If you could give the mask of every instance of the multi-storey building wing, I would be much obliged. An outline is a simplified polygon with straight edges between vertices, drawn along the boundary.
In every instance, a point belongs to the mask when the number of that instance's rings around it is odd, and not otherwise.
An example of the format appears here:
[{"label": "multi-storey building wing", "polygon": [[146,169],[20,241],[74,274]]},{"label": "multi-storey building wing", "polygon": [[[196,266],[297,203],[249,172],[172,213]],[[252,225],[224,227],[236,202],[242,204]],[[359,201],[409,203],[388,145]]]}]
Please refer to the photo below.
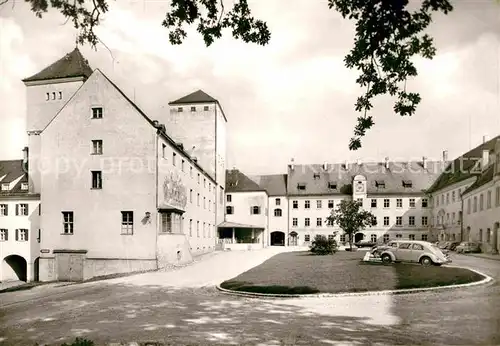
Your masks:
[{"label": "multi-storey building wing", "polygon": [[[185,145],[167,134],[166,119],[152,120],[100,70],[92,70],[79,51],[75,50],[37,74],[24,80],[27,90],[28,109],[29,159],[30,193],[39,193],[43,210],[41,214],[40,280],[79,280],[106,274],[153,269],[172,263],[188,262],[196,255],[215,249],[217,209],[222,216],[223,178],[216,179],[216,171],[206,161],[200,160],[187,150]],[[225,136],[217,137],[219,152],[210,144],[208,150],[201,150],[204,156],[210,151],[223,163],[225,158]],[[224,123],[213,132],[225,133]],[[206,112],[216,113],[214,108]]]},{"label": "multi-storey building wing", "polygon": [[430,187],[427,191],[432,205],[432,212],[431,233],[433,237],[441,241],[459,241],[473,239],[477,238],[479,232],[471,238],[470,231],[464,221],[466,214],[471,215],[473,208],[474,198],[464,200],[463,195],[485,172],[486,168],[490,167],[493,162],[496,142],[500,137],[500,135],[488,141],[483,138],[483,143],[453,160],[448,163],[445,170]]},{"label": "multi-storey building wing", "polygon": [[[38,279],[39,245],[41,235],[39,225],[40,203],[40,196],[36,193],[30,193],[28,184],[27,165],[27,157],[23,160],[16,160],[0,161],[0,258],[1,262],[0,271],[0,282],[16,281],[18,280],[29,281]],[[27,153],[27,148],[25,148],[25,156]]]}]

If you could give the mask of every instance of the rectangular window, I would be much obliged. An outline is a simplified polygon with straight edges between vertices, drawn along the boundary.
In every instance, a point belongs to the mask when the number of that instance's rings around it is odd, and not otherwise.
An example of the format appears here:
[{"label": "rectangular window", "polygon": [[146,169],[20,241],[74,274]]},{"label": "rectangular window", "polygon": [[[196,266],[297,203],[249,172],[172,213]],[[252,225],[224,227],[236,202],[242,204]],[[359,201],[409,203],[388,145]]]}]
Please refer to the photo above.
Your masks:
[{"label": "rectangular window", "polygon": [[403,205],[402,200],[403,199],[400,198],[396,199],[396,207],[398,208],[402,208]]},{"label": "rectangular window", "polygon": [[292,202],[293,208],[294,209],[298,209],[298,202],[299,201],[295,200]]},{"label": "rectangular window", "polygon": [[102,189],[102,172],[100,171],[91,171],[92,181],[92,189]]},{"label": "rectangular window", "polygon": [[372,226],[377,226],[378,222],[377,217],[374,217],[374,225]]},{"label": "rectangular window", "polygon": [[191,188],[189,194],[189,200],[191,204],[193,201],[193,191]]},{"label": "rectangular window", "polygon": [[206,197],[203,197],[203,208],[206,209]]},{"label": "rectangular window", "polygon": [[211,211],[211,204],[212,204],[210,199],[208,202],[208,210]]},{"label": "rectangular window", "polygon": [[16,241],[28,241],[28,229],[16,229]]},{"label": "rectangular window", "polygon": [[200,195],[198,192],[197,197],[197,206],[200,206]]},{"label": "rectangular window", "polygon": [[209,111],[209,106],[204,106],[204,111]]},{"label": "rectangular window", "polygon": [[309,242],[310,240],[310,235],[306,234],[304,240],[306,241],[304,242]]},{"label": "rectangular window", "polygon": [[234,214],[234,207],[232,206],[226,206],[226,213],[227,215],[231,215]]},{"label": "rectangular window", "polygon": [[389,216],[384,216],[383,220],[384,226],[389,226],[390,220]]},{"label": "rectangular window", "polygon": [[192,227],[193,221],[191,218],[189,221],[189,236],[192,237]]},{"label": "rectangular window", "polygon": [[427,241],[428,237],[428,235],[426,234],[422,234],[421,237],[422,242],[423,241]]},{"label": "rectangular window", "polygon": [[95,119],[102,119],[103,117],[103,108],[101,107],[92,107],[92,118]]},{"label": "rectangular window", "polygon": [[308,227],[310,226],[310,218],[305,218],[305,226]]},{"label": "rectangular window", "polygon": [[168,158],[166,156],[166,145],[164,144],[162,144],[162,158],[164,159]]},{"label": "rectangular window", "polygon": [[334,200],[328,200],[328,207],[329,209],[333,209],[334,207]]},{"label": "rectangular window", "polygon": [[335,240],[334,239],[334,235],[333,234],[329,234],[328,236],[328,240],[331,241]]},{"label": "rectangular window", "polygon": [[200,235],[200,221],[197,221],[197,236],[199,239]]},{"label": "rectangular window", "polygon": [[390,206],[390,200],[388,199],[384,199],[384,208],[389,208]]},{"label": "rectangular window", "polygon": [[456,213],[454,211],[452,214],[452,224],[455,224]]},{"label": "rectangular window", "polygon": [[310,207],[310,201],[308,200],[306,200],[304,206],[305,209],[309,209]]},{"label": "rectangular window", "polygon": [[211,192],[211,184],[210,182],[208,186],[209,188],[209,192]]},{"label": "rectangular window", "polygon": [[200,184],[201,180],[201,176],[199,172],[197,175],[197,183]]},{"label": "rectangular window", "polygon": [[322,200],[318,200],[316,201],[317,207],[317,209],[321,209],[322,207]]},{"label": "rectangular window", "polygon": [[396,219],[396,226],[402,226],[402,218],[401,216],[397,216]]},{"label": "rectangular window", "polygon": [[415,226],[415,216],[409,216],[409,226]]},{"label": "rectangular window", "polygon": [[21,183],[21,190],[28,190],[29,187],[28,183]]},{"label": "rectangular window", "polygon": [[487,209],[490,209],[492,206],[492,192],[490,189],[488,192],[487,190],[486,206]]},{"label": "rectangular window", "polygon": [[389,235],[390,234],[384,234],[383,237],[383,242],[386,243],[388,242],[390,238]]},{"label": "rectangular window", "polygon": [[183,112],[183,107],[178,107],[177,110],[179,112]]},{"label": "rectangular window", "polygon": [[183,160],[185,159],[181,160],[181,171],[184,172],[185,170],[185,160]]},{"label": "rectangular window", "polygon": [[194,167],[190,166],[190,176],[192,179],[193,175],[193,168]]},{"label": "rectangular window", "polygon": [[446,204],[449,204],[450,202],[450,196],[448,192],[446,195]]},{"label": "rectangular window", "polygon": [[92,154],[95,155],[102,155],[103,153],[103,141],[101,140],[92,140]]},{"label": "rectangular window", "polygon": [[73,212],[62,212],[63,218],[63,234],[73,234],[74,232],[74,216]]},{"label": "rectangular window", "polygon": [[452,192],[451,200],[453,204],[454,203],[456,198],[456,193],[457,192],[453,191]]},{"label": "rectangular window", "polygon": [[[219,201],[220,199],[220,203],[222,206],[223,202],[223,199],[224,191],[221,185],[220,190],[220,197]],[[214,209],[215,211],[215,208]]]},{"label": "rectangular window", "polygon": [[161,226],[160,231],[162,233],[182,233],[182,229],[181,220],[182,218],[180,214],[173,212],[161,212],[160,215],[160,222]]},{"label": "rectangular window", "polygon": [[371,199],[371,208],[377,208],[377,199]]},{"label": "rectangular window", "polygon": [[409,207],[411,208],[415,208],[416,206],[416,202],[415,198],[410,198],[409,201]]},{"label": "rectangular window", "polygon": [[477,196],[474,196],[473,199],[473,211],[474,213],[477,212]]},{"label": "rectangular window", "polygon": [[281,199],[280,198],[276,198],[275,200],[275,204],[276,206],[280,206],[281,204]]},{"label": "rectangular window", "polygon": [[28,204],[16,204],[16,216],[28,216],[29,212],[28,208]]},{"label": "rectangular window", "polygon": [[196,106],[191,106],[190,110],[192,111],[190,112],[196,112]]},{"label": "rectangular window", "polygon": [[441,196],[441,205],[444,205],[445,203],[445,196],[443,193]]},{"label": "rectangular window", "polygon": [[206,224],[207,223],[203,222],[202,235],[203,238],[207,237],[206,236]]},{"label": "rectangular window", "polygon": [[340,241],[341,243],[345,243],[346,241],[346,236],[345,234],[341,234],[340,237]]},{"label": "rectangular window", "polygon": [[471,212],[471,200],[470,196],[467,200],[467,213],[470,214]]},{"label": "rectangular window", "polygon": [[9,191],[10,189],[10,185],[7,183],[3,183],[1,186],[1,190],[4,191]]},{"label": "rectangular window", "polygon": [[500,207],[500,187],[496,187],[495,200],[495,205],[496,207]]},{"label": "rectangular window", "polygon": [[8,229],[0,229],[0,241],[8,241]]},{"label": "rectangular window", "polygon": [[422,208],[427,208],[428,206],[428,199],[426,198],[422,198],[421,203]]},{"label": "rectangular window", "polygon": [[176,157],[177,155],[174,151],[172,154],[172,163],[174,167],[176,164]]},{"label": "rectangular window", "polygon": [[409,234],[409,240],[415,240],[415,235],[413,234]]},{"label": "rectangular window", "polygon": [[479,199],[479,209],[480,211],[484,210],[484,198],[483,194],[480,194]]},{"label": "rectangular window", "polygon": [[122,211],[121,213],[122,217],[121,228],[121,234],[132,235],[133,233],[133,227],[134,223],[133,218],[133,212],[131,211]]},{"label": "rectangular window", "polygon": [[8,216],[8,205],[6,204],[0,204],[0,216]]},{"label": "rectangular window", "polygon": [[427,226],[428,224],[428,217],[426,216],[422,216],[421,220],[422,226]]},{"label": "rectangular window", "polygon": [[317,218],[317,227],[321,227],[322,225],[322,218]]},{"label": "rectangular window", "polygon": [[203,183],[204,181],[203,186],[205,189],[206,187],[206,178],[204,178]]},{"label": "rectangular window", "polygon": [[293,227],[297,227],[298,225],[298,218],[293,218],[292,221],[292,225]]},{"label": "rectangular window", "polygon": [[232,195],[228,194],[227,196],[226,194],[226,201],[230,203],[231,201],[232,203]]},{"label": "rectangular window", "polygon": [[396,234],[396,238],[399,239],[401,239],[402,238],[402,234]]}]

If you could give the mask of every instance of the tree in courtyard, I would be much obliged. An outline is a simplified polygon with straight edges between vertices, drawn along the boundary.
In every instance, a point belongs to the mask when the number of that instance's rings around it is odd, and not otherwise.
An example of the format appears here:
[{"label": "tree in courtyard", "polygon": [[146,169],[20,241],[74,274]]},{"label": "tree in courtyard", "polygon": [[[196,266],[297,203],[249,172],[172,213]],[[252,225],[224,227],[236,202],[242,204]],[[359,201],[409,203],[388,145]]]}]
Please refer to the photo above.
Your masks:
[{"label": "tree in courtyard", "polygon": [[[417,70],[411,58],[418,56],[431,59],[437,54],[432,39],[425,31],[431,22],[433,13],[440,12],[447,14],[453,10],[452,0],[421,0],[417,9],[410,10],[409,0],[328,0],[328,8],[338,11],[343,17],[355,22],[355,33],[354,46],[344,59],[346,67],[360,71],[356,83],[365,90],[355,103],[354,109],[359,114],[349,146],[350,150],[361,149],[361,139],[374,124],[374,117],[368,113],[372,108],[372,101],[378,96],[387,94],[396,98],[393,109],[396,114],[402,116],[412,116],[421,100],[420,94],[407,90],[407,79],[417,76]],[[247,0],[234,0],[231,8],[225,9],[224,0],[171,0],[170,9],[161,24],[169,31],[169,43],[176,45],[181,44],[187,36],[186,26],[195,26],[207,46],[222,36],[224,30],[230,30],[234,38],[261,45],[268,44],[272,36],[266,23],[253,17]],[[81,44],[88,43],[95,48],[100,41],[94,30],[100,23],[101,16],[109,10],[108,0],[26,0],[31,6],[31,10],[39,18],[51,8],[58,11],[71,21],[79,33],[77,41]],[[14,6],[14,0],[0,0],[0,6],[11,1]]]},{"label": "tree in courtyard", "polygon": [[352,245],[355,234],[362,231],[367,227],[376,225],[376,217],[370,212],[362,209],[362,205],[360,202],[352,200],[342,200],[335,209],[332,210],[331,214],[326,220],[329,225],[337,224],[344,232],[348,237],[350,249],[352,252]]}]

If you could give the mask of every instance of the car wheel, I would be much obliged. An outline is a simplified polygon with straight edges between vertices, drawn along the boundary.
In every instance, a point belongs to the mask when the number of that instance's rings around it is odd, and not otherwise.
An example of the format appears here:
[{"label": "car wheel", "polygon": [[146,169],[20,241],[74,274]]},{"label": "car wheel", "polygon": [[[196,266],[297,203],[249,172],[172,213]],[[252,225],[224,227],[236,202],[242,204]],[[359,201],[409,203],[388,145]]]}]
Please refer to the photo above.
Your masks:
[{"label": "car wheel", "polygon": [[383,263],[387,263],[385,264],[391,263],[392,260],[390,255],[386,254],[382,255],[381,259]]},{"label": "car wheel", "polygon": [[432,258],[430,258],[426,256],[420,259],[420,264],[425,265],[423,266],[428,266],[432,264],[433,263],[431,259]]}]

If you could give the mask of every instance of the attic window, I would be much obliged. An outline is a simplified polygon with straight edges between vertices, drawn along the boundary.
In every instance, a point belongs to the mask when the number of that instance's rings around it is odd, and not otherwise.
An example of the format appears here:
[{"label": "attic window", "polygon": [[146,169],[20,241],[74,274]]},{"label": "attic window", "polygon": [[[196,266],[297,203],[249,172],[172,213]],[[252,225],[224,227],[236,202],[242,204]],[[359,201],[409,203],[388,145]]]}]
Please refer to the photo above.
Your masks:
[{"label": "attic window", "polygon": [[60,90],[58,93],[58,97],[61,101],[62,97],[62,93]]},{"label": "attic window", "polygon": [[204,111],[209,111],[209,106],[204,106]]},{"label": "attic window", "polygon": [[333,190],[337,189],[337,183],[335,182],[328,182],[328,188]]},{"label": "attic window", "polygon": [[8,191],[10,190],[9,185],[8,183],[5,183],[1,185],[1,190],[4,191]]},{"label": "attic window", "polygon": [[298,183],[297,186],[298,190],[305,190],[306,188],[306,184],[304,183]]},{"label": "attic window", "polygon": [[48,93],[46,93],[46,101],[50,100],[50,94]]},{"label": "attic window", "polygon": [[196,112],[196,108],[197,107],[193,106],[190,108],[191,112]]},{"label": "attic window", "polygon": [[103,117],[103,108],[101,107],[92,107],[92,118],[95,119],[102,119]]},{"label": "attic window", "polygon": [[412,181],[408,180],[403,180],[403,187],[408,188],[412,188]]},{"label": "attic window", "polygon": [[380,181],[375,181],[375,184],[377,188],[385,188],[385,182],[382,180],[378,180]]},{"label": "attic window", "polygon": [[21,186],[21,190],[28,190],[28,183],[22,183]]},{"label": "attic window", "polygon": [[233,187],[237,186],[238,182],[237,179],[236,181],[230,182],[229,181],[229,186],[232,187]]},{"label": "attic window", "polygon": [[314,173],[313,176],[314,180],[320,179],[320,174],[318,173]]},{"label": "attic window", "polygon": [[179,112],[183,112],[183,107],[178,107],[177,110]]}]

